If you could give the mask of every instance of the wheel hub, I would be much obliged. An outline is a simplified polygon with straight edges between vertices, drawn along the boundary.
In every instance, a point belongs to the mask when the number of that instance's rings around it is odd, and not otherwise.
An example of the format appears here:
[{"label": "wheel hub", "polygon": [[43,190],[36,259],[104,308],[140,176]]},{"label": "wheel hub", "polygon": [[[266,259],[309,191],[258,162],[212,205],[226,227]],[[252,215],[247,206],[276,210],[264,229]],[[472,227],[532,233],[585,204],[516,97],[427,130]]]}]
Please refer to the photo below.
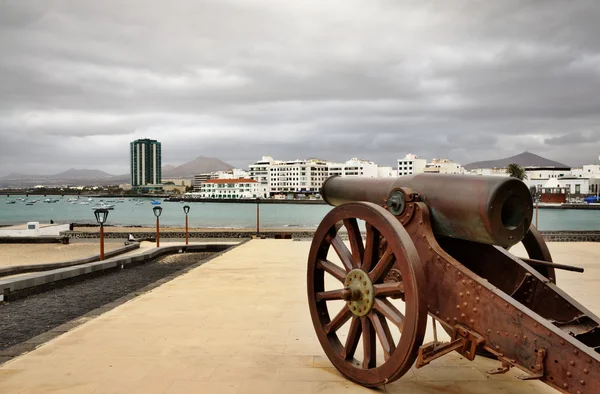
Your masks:
[{"label": "wheel hub", "polygon": [[368,275],[365,271],[358,269],[354,269],[347,274],[344,284],[345,288],[343,293],[343,297],[346,301],[351,312],[357,316],[364,316],[369,313],[372,308],[374,300],[374,289],[371,281]]}]

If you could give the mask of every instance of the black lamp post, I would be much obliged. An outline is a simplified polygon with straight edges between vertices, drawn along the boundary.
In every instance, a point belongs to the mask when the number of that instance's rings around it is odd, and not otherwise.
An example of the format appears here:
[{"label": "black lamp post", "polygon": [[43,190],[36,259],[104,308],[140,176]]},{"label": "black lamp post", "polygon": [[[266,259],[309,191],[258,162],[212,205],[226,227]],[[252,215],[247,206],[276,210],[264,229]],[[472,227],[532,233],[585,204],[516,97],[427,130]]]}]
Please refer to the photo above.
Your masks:
[{"label": "black lamp post", "polygon": [[104,260],[104,232],[103,227],[104,223],[106,223],[109,212],[107,209],[95,209],[94,212],[97,221],[100,225],[100,260]]},{"label": "black lamp post", "polygon": [[159,240],[160,236],[159,231],[159,218],[162,212],[162,207],[158,206],[153,208],[154,215],[156,216],[156,239],[157,247],[161,246],[160,245],[160,241]]},{"label": "black lamp post", "polygon": [[256,228],[257,238],[259,238],[260,234],[260,209],[259,207],[261,198],[259,196],[256,200],[257,205],[256,206]]},{"label": "black lamp post", "polygon": [[186,245],[188,245],[188,214],[190,210],[190,206],[186,205],[182,207],[185,214],[185,223],[186,241]]}]

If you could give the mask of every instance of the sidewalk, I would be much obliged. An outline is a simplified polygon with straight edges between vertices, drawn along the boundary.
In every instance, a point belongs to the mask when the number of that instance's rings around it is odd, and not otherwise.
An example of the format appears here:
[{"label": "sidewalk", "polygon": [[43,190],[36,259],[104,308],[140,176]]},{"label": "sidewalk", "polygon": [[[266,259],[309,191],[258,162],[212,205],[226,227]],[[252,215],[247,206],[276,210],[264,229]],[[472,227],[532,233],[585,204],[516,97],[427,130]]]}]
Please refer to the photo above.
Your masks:
[{"label": "sidewalk", "polygon": [[[366,389],[349,382],[334,369],[326,358],[316,338],[307,307],[306,286],[306,262],[310,241],[253,240],[83,325],[0,367],[0,393],[146,393],[227,393],[245,394],[258,393],[378,393],[385,389]],[[521,371],[512,371],[504,375],[488,376],[484,371],[497,367],[500,363],[479,357],[473,362],[462,360],[458,354],[450,354],[422,369],[409,371],[402,379],[385,387],[388,393],[448,393],[452,394],[515,393],[556,393],[540,382],[516,380]],[[600,256],[600,244],[550,244],[556,262],[579,265],[586,267],[585,282],[576,282],[577,274],[559,272],[558,283],[568,292],[578,293],[577,298],[597,313],[599,291],[592,280],[600,278],[600,268],[593,267]]]}]

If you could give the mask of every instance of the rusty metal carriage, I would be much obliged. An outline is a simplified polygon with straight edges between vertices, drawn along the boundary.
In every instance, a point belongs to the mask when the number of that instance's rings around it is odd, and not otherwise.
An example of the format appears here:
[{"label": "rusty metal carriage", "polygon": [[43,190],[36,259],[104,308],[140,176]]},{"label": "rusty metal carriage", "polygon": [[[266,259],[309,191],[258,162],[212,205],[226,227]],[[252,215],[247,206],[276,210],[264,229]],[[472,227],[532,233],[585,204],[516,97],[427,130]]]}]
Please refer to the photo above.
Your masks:
[{"label": "rusty metal carriage", "polygon": [[[548,249],[532,222],[533,204],[528,188],[515,178],[428,174],[420,174],[392,179],[330,178],[324,183],[321,193],[326,202],[335,207],[325,216],[314,235],[308,260],[307,284],[310,312],[319,341],[331,362],[346,378],[365,386],[377,386],[390,383],[402,376],[414,365],[419,368],[454,350],[472,361],[478,353],[499,359],[499,368],[490,373],[502,373],[514,366],[526,372],[522,379],[538,379],[565,393],[600,393],[600,319],[561,290],[556,284],[555,269],[580,270],[575,267],[553,263]],[[423,343],[429,316],[449,334],[451,340]],[[509,250],[520,241],[529,255],[517,258]]]}]

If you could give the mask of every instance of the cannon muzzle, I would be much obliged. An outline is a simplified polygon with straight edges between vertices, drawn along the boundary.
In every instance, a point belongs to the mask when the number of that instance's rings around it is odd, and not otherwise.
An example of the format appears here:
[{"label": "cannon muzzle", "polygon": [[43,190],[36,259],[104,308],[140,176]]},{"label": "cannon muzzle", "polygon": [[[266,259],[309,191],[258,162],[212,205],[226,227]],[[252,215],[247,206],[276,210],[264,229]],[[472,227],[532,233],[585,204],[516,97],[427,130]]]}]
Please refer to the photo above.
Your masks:
[{"label": "cannon muzzle", "polygon": [[462,239],[482,243],[507,247],[520,242],[529,229],[532,219],[533,206],[530,191],[523,182],[515,178],[488,176],[432,174],[418,174],[394,178],[347,178],[335,176],[327,179],[323,185],[321,193],[327,203],[334,206],[356,201],[368,201],[384,206],[393,192],[400,189],[409,189],[418,195],[418,199],[426,204],[430,211],[433,232],[437,235]]}]

